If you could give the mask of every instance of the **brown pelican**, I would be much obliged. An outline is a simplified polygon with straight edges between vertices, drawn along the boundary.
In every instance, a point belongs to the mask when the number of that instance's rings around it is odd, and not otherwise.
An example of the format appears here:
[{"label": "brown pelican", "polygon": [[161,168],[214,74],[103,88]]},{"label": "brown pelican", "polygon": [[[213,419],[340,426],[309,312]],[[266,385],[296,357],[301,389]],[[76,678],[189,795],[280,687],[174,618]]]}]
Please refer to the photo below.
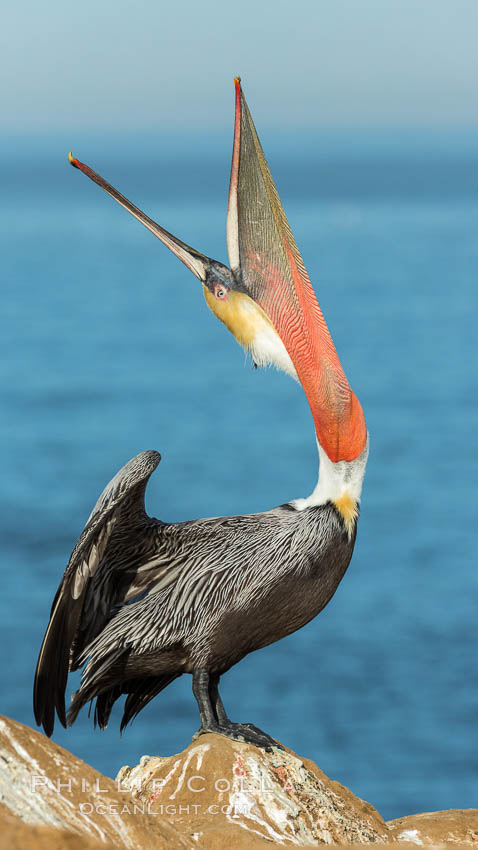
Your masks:
[{"label": "brown pelican", "polygon": [[[39,655],[34,688],[35,718],[49,736],[53,732],[55,711],[63,725],[73,723],[84,704],[95,699],[95,724],[106,727],[113,704],[122,694],[126,695],[121,730],[159,692],[181,674],[192,673],[193,692],[199,706],[202,732],[214,732],[269,748],[275,741],[253,725],[230,722],[218,692],[219,677],[244,656],[299,629],[317,615],[331,599],[348,566],[354,549],[360,497],[368,450],[368,437],[362,409],[346,378],[285,215],[237,77],[234,139],[227,219],[227,242],[231,269],[189,247],[144,214],[90,168],[69,155],[71,164],[88,176],[157,236],[201,281],[207,304],[260,366],[271,363],[298,379],[306,394],[314,420],[320,462],[318,482],[312,494],[259,514],[165,523],[145,514],[144,495],[148,479],[161,460],[157,451],[145,451],[133,458],[117,473],[100,496],[73,551],[52,605],[50,620]],[[68,673],[85,665],[80,686],[66,715],[65,694]]]}]

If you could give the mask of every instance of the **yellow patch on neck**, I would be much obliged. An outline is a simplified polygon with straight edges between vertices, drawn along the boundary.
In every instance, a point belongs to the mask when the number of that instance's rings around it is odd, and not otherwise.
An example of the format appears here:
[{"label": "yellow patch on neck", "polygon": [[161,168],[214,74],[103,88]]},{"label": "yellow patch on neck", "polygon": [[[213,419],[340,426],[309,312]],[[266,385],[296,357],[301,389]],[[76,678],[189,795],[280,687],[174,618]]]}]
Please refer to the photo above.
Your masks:
[{"label": "yellow patch on neck", "polygon": [[332,501],[343,518],[349,537],[352,535],[358,516],[358,502],[346,492],[342,496]]},{"label": "yellow patch on neck", "polygon": [[266,325],[272,326],[271,322],[261,308],[250,298],[245,294],[230,289],[227,299],[217,299],[207,287],[203,284],[203,291],[207,305],[216,316],[233,334],[238,342],[247,348],[252,344],[257,333]]}]

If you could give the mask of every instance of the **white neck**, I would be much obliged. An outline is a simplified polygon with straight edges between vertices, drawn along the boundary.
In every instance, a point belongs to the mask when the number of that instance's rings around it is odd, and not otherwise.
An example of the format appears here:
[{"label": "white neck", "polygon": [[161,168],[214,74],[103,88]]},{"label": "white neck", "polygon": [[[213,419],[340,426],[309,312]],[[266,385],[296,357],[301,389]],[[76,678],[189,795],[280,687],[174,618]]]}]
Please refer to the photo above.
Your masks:
[{"label": "white neck", "polygon": [[369,450],[369,439],[367,435],[367,441],[364,450],[354,461],[340,461],[336,463],[331,461],[317,440],[320,463],[318,481],[316,487],[309,497],[296,499],[290,503],[298,510],[303,510],[308,507],[312,507],[324,504],[330,501],[335,502],[347,496],[355,502],[360,502],[362,486]]}]

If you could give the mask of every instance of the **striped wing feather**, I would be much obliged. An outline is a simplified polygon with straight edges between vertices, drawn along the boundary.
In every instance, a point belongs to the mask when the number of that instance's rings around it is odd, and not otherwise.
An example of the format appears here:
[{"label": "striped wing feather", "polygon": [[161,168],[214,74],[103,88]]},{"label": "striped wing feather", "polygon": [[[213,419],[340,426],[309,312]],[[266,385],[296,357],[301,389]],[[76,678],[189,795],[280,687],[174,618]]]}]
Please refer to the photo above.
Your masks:
[{"label": "striped wing feather", "polygon": [[[38,659],[34,685],[34,711],[38,725],[43,724],[46,734],[51,735],[54,725],[55,708],[62,724],[66,727],[65,691],[69,669],[75,669],[77,656],[99,632],[111,615],[111,608],[121,602],[131,579],[131,560],[112,561],[107,556],[117,524],[128,539],[134,528],[142,528],[152,521],[145,514],[144,495],[147,481],[161,460],[158,452],[148,451],[138,455],[126,464],[109,483],[99,498],[73,551],[53,602],[50,618]],[[105,570],[105,560],[109,566]]]}]

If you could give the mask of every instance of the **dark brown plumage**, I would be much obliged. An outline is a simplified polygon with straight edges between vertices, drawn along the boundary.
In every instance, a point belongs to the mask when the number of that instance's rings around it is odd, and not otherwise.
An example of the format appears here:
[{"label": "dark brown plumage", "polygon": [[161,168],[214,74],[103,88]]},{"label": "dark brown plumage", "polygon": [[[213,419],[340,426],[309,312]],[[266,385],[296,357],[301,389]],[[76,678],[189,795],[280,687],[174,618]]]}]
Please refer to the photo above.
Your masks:
[{"label": "dark brown plumage", "polygon": [[39,658],[35,687],[35,717],[49,735],[53,730],[55,708],[62,724],[67,725],[64,696],[68,671],[78,669],[88,660],[79,690],[74,696],[67,720],[72,724],[84,703],[96,698],[95,720],[104,728],[115,700],[127,693],[122,728],[158,693],[177,676],[203,669],[218,677],[247,654],[291,633],[312,619],[330,600],[347,568],[354,547],[355,531],[350,538],[342,517],[331,503],[299,511],[287,504],[264,513],[167,524],[147,516],[144,509],[144,492],[149,477],[160,461],[159,453],[150,451],[133,458],[113,479],[100,497],[73,552],[53,604],[51,618]]}]

